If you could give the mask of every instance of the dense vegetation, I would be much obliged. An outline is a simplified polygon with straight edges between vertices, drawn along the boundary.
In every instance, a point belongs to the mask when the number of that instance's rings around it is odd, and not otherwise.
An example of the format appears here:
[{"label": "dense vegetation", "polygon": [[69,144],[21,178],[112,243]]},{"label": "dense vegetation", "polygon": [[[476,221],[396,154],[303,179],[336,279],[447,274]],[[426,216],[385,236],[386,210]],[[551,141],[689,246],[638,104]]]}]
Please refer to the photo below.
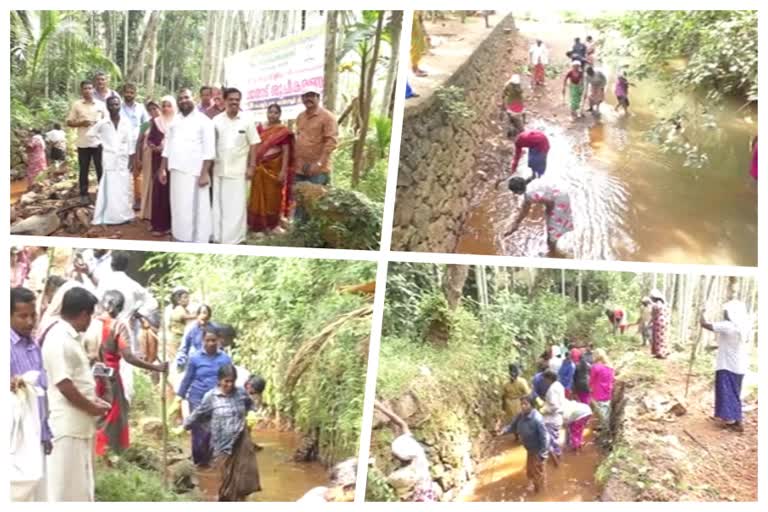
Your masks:
[{"label": "dense vegetation", "polygon": [[356,455],[359,441],[370,323],[370,312],[367,297],[356,294],[339,292],[340,287],[368,282],[375,278],[375,265],[367,262],[348,262],[306,259],[251,258],[213,255],[163,254],[153,255],[144,269],[165,269],[162,277],[153,282],[158,297],[172,286],[183,285],[201,292],[206,302],[212,306],[214,321],[232,324],[238,330],[237,345],[233,352],[235,361],[266,379],[268,384],[265,400],[274,415],[287,420],[303,433],[316,436],[322,459],[328,463]]},{"label": "dense vegetation", "polygon": [[[606,307],[625,307],[631,323],[637,320],[640,299],[655,286],[664,291],[672,308],[673,349],[689,351],[701,336],[696,311],[705,302],[714,308],[722,298],[732,293],[749,301],[752,312],[756,303],[756,288],[751,280],[728,281],[724,278],[601,272],[409,264],[391,264],[389,275],[376,396],[388,402],[410,422],[416,436],[427,445],[433,475],[445,490],[461,483],[455,473],[466,465],[466,456],[477,457],[499,414],[500,386],[506,379],[508,363],[519,360],[526,376],[530,378],[536,358],[547,345],[564,341],[591,342],[614,353],[622,351],[626,343],[639,345],[635,330],[629,337],[614,337],[603,313]],[[389,446],[393,435],[391,429],[379,428],[372,435],[372,453],[376,455],[377,467],[370,474],[368,495],[373,500],[389,500],[395,497],[381,477],[392,468]]]}]

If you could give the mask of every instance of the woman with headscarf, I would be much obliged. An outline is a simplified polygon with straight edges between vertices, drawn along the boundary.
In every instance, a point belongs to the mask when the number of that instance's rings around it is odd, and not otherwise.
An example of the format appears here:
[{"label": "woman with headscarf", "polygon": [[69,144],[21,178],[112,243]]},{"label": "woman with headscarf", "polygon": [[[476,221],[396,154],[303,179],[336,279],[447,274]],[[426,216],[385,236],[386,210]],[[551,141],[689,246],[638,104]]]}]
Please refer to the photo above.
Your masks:
[{"label": "woman with headscarf", "polygon": [[518,195],[523,196],[523,203],[519,209],[517,216],[509,230],[504,234],[504,238],[518,230],[523,221],[529,214],[533,204],[543,204],[545,208],[547,243],[549,251],[548,255],[553,256],[557,254],[558,241],[566,234],[574,230],[574,225],[570,197],[565,188],[544,180],[537,180],[532,184],[536,175],[527,178],[517,176],[511,177],[508,183],[509,190]]},{"label": "woman with headscarf", "polygon": [[531,389],[526,380],[520,376],[520,372],[519,365],[513,363],[508,366],[510,380],[503,385],[502,392],[502,407],[504,414],[504,423],[508,424],[521,412],[520,398],[531,395]]},{"label": "woman with headscarf", "polygon": [[700,321],[701,327],[715,333],[717,348],[715,380],[715,407],[714,418],[722,420],[724,427],[737,432],[743,432],[742,417],[741,391],[743,379],[748,370],[749,364],[749,343],[752,326],[752,321],[743,302],[736,300],[732,300],[724,305],[724,320],[717,322],[707,321],[706,314],[703,310]]},{"label": "woman with headscarf", "polygon": [[120,453],[129,447],[128,402],[126,398],[120,374],[121,359],[133,366],[155,372],[163,372],[167,370],[167,363],[151,364],[144,361],[133,354],[130,348],[130,329],[120,317],[125,303],[124,295],[116,290],[110,290],[105,293],[101,303],[102,314],[97,318],[97,325],[100,331],[99,359],[102,364],[113,371],[111,377],[98,377],[96,383],[96,395],[112,405],[96,433],[95,440],[95,453],[100,456],[106,455],[108,448],[116,453]]},{"label": "woman with headscarf", "polygon": [[153,119],[157,118],[160,114],[160,106],[155,100],[149,100],[146,104],[146,109],[151,118],[140,126],[136,152],[139,156],[136,160],[138,170],[141,174],[141,203],[140,210],[138,215],[140,219],[147,220],[151,220],[152,211],[151,207],[152,203],[153,176],[152,171],[152,150],[146,141]]},{"label": "woman with headscarf", "polygon": [[165,179],[165,183],[161,182],[159,172],[166,133],[175,116],[177,108],[175,99],[171,95],[162,97],[160,104],[160,115],[152,119],[146,139],[146,143],[151,153],[151,164],[153,180],[152,188],[151,217],[151,227],[153,236],[160,237],[167,235],[171,228],[170,187],[170,175]]},{"label": "woman with headscarf", "polygon": [[413,436],[407,424],[396,414],[377,400],[374,404],[376,408],[390,419],[402,432],[392,443],[391,448],[393,456],[402,466],[387,476],[387,481],[395,490],[402,501],[415,502],[435,502],[439,500],[434,487],[429,468],[429,461],[422,446]]},{"label": "woman with headscarf", "polygon": [[51,328],[61,320],[61,311],[64,295],[70,290],[77,287],[86,288],[81,284],[73,280],[69,280],[62,284],[53,295],[38,325],[36,332],[36,342],[42,348],[46,335]]},{"label": "woman with headscarf", "polygon": [[666,336],[668,317],[666,302],[662,294],[658,289],[653,289],[649,296],[652,302],[651,315],[651,354],[658,359],[663,359],[667,357]]}]

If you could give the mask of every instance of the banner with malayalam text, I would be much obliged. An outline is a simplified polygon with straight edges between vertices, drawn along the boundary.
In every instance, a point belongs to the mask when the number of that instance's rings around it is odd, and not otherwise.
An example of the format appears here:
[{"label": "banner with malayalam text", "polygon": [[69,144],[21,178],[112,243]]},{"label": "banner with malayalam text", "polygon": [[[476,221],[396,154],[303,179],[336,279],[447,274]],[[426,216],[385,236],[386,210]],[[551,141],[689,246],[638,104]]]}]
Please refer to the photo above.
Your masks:
[{"label": "banner with malayalam text", "polygon": [[319,88],[322,92],[324,79],[325,25],[311,28],[296,34],[277,40],[271,41],[231,56],[225,59],[225,86],[238,88],[243,94],[242,109],[251,112],[258,121],[266,121],[266,110],[269,105],[275,103],[282,107],[282,120],[295,119],[304,108],[301,102],[301,95],[305,88],[311,85]]}]

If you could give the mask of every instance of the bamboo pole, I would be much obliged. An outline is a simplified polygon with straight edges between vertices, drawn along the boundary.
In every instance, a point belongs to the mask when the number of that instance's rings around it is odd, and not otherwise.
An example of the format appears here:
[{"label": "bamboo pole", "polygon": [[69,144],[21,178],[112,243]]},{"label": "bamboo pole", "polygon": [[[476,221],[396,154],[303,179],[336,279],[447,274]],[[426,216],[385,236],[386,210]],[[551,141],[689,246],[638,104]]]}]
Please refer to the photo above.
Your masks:
[{"label": "bamboo pole", "polygon": [[[703,336],[704,327],[700,327],[699,337],[692,343],[692,345],[688,371],[686,377],[686,384],[684,397],[687,398],[689,389],[690,380],[698,346]],[[708,303],[713,286],[716,279],[715,276],[711,276],[707,288],[703,304],[705,308]]]},{"label": "bamboo pole", "polygon": [[[163,471],[163,488],[168,489],[168,438],[167,411],[167,380],[168,372],[166,371],[161,373],[161,416],[163,424],[162,435]],[[167,343],[165,305],[165,294],[162,294],[160,302],[161,322],[160,320],[161,336],[161,351],[162,361],[166,363],[167,353]]]}]

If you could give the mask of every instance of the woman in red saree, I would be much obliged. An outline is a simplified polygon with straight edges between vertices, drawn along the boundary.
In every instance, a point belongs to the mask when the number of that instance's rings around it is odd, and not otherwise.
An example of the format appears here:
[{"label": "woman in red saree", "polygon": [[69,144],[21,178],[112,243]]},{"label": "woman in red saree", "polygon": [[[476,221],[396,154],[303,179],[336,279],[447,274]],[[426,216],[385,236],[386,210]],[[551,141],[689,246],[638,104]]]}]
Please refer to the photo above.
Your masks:
[{"label": "woman in red saree", "polygon": [[294,134],[281,121],[281,107],[274,103],[268,107],[268,123],[266,127],[259,125],[258,130],[262,142],[257,149],[255,174],[251,177],[251,188],[248,209],[248,224],[251,230],[259,232],[270,231],[278,227],[282,216],[289,217],[291,202],[291,192],[294,168]]},{"label": "woman in red saree", "polygon": [[165,184],[160,182],[159,175],[159,170],[161,163],[165,134],[176,113],[176,100],[171,96],[164,96],[160,102],[161,114],[152,119],[146,139],[146,143],[151,153],[151,163],[153,180],[152,189],[151,216],[151,228],[153,236],[160,237],[167,235],[171,229],[170,186],[170,174]]},{"label": "woman in red saree", "polygon": [[128,404],[120,375],[121,360],[139,368],[157,372],[167,372],[168,363],[150,364],[138,358],[132,353],[129,343],[130,335],[128,327],[125,322],[117,318],[123,310],[125,300],[122,292],[111,290],[106,292],[102,301],[104,312],[98,319],[101,323],[99,358],[102,364],[114,370],[112,377],[100,377],[96,379],[96,392],[98,397],[111,403],[111,408],[100,424],[95,437],[95,453],[103,457],[110,449],[118,454],[130,446],[128,415]]}]

